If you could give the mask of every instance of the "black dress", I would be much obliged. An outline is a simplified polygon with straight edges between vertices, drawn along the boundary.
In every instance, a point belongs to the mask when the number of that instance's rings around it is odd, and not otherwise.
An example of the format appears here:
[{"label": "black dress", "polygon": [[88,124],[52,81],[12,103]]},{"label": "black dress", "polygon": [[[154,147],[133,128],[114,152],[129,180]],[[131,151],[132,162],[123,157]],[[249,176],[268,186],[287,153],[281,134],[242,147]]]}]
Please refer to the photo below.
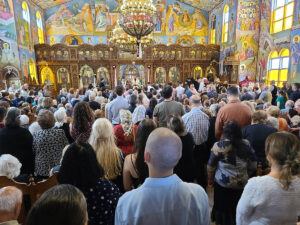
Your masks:
[{"label": "black dress", "polygon": [[33,142],[33,138],[31,134],[27,129],[19,127],[10,127],[6,126],[0,130],[0,155],[5,154],[9,154],[15,157],[19,160],[22,165],[21,170],[21,174],[33,174],[34,170],[34,165]]},{"label": "black dress", "polygon": [[70,127],[69,123],[64,123],[63,126],[59,127],[55,127],[55,129],[62,129],[64,132],[68,140],[69,144],[73,143],[74,141],[75,140],[71,137],[70,132]]},{"label": "black dress", "polygon": [[195,177],[194,165],[193,154],[195,144],[194,143],[193,137],[191,133],[188,133],[184,136],[180,136],[180,138],[182,142],[182,156],[178,163],[174,169],[174,173],[176,173],[183,181],[188,182],[193,182]]}]

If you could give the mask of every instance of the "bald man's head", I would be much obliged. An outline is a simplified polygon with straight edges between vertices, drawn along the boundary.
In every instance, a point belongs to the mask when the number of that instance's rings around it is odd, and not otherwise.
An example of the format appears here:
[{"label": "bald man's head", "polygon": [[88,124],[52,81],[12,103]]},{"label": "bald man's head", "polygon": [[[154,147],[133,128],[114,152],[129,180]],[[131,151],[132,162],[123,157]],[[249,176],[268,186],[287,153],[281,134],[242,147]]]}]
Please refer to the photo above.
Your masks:
[{"label": "bald man's head", "polygon": [[152,165],[155,170],[162,172],[166,172],[173,169],[177,164],[182,154],[182,143],[180,137],[172,131],[166,128],[158,128],[153,131],[150,135],[146,143],[145,154],[149,153],[150,157],[149,161],[146,160],[147,163]]},{"label": "bald man's head", "polygon": [[17,188],[12,186],[8,186],[0,189],[0,223],[12,220],[16,220],[18,217],[20,212],[22,201],[22,192]]},{"label": "bald man's head", "polygon": [[192,105],[200,105],[201,104],[201,100],[200,96],[196,95],[194,95],[190,97],[190,101]]}]

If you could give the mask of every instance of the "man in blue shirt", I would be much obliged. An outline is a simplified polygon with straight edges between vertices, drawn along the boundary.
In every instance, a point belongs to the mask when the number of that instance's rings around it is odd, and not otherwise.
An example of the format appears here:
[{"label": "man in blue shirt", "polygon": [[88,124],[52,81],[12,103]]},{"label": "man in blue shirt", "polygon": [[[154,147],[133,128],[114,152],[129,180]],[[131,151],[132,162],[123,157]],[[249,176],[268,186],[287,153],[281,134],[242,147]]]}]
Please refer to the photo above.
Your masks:
[{"label": "man in blue shirt", "polygon": [[117,93],[117,98],[112,101],[108,104],[108,120],[111,121],[114,126],[119,124],[120,122],[120,111],[123,109],[127,110],[129,107],[128,101],[123,97],[124,91],[124,87],[122,86],[117,86],[115,89],[116,95]]},{"label": "man in blue shirt", "polygon": [[295,103],[299,98],[300,100],[300,83],[294,83],[292,87],[293,92],[292,92],[290,96],[290,100],[294,101]]},{"label": "man in blue shirt", "polygon": [[180,138],[172,131],[166,128],[156,128],[150,135],[146,144],[144,157],[149,169],[149,178],[146,179],[143,185],[136,189],[126,193],[120,198],[116,209],[115,218],[115,225],[135,225],[139,224],[148,225],[181,225],[185,224],[210,225],[208,197],[203,188],[196,184],[183,182],[176,174],[173,174],[173,170],[181,157],[182,153],[182,143]]}]

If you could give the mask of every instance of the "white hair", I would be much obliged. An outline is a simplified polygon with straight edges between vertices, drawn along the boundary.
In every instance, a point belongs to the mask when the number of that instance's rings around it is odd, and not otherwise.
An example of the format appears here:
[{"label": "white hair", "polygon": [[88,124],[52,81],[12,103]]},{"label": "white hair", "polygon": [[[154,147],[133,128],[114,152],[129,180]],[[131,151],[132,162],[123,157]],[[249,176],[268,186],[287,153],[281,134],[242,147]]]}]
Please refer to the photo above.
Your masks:
[{"label": "white hair", "polygon": [[71,111],[72,107],[72,104],[71,103],[67,103],[65,106],[66,109],[70,109]]},{"label": "white hair", "polygon": [[277,118],[273,117],[268,117],[266,124],[278,130],[279,126],[279,122]]},{"label": "white hair", "polygon": [[91,92],[89,96],[89,101],[94,101],[96,96],[96,93],[95,92]]},{"label": "white hair", "polygon": [[26,115],[21,115],[20,118],[20,126],[27,125],[29,125],[29,117]]},{"label": "white hair", "polygon": [[62,107],[58,109],[54,114],[55,119],[56,121],[55,126],[59,128],[60,127],[62,126],[66,119],[66,117],[67,117],[65,108]]},{"label": "white hair", "polygon": [[37,123],[39,122],[35,122],[33,123],[29,126],[29,130],[32,135],[37,131],[41,130],[41,128],[39,124]]},{"label": "white hair", "polygon": [[7,212],[10,215],[15,213],[15,210],[18,203],[20,204],[22,201],[22,192],[18,188],[11,186],[6,186],[8,187],[1,188],[0,191],[0,209],[1,215],[3,212]]},{"label": "white hair", "polygon": [[17,158],[9,154],[3,154],[0,158],[0,176],[5,176],[11,179],[12,179],[20,175],[20,170],[22,165]]}]

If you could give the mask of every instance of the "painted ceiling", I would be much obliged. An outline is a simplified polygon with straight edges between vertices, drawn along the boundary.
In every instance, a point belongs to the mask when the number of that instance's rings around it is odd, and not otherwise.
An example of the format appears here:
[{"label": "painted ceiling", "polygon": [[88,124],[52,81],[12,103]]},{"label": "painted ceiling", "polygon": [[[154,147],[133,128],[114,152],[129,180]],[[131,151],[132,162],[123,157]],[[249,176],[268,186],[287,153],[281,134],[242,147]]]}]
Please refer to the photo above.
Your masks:
[{"label": "painted ceiling", "polygon": [[[210,11],[218,4],[223,0],[178,0],[178,1],[188,5],[192,6],[196,8],[205,10],[206,11]],[[73,0],[32,0],[33,2],[43,9],[51,8],[71,1]],[[112,0],[105,0],[108,1],[114,1]]]},{"label": "painted ceiling", "polygon": [[72,1],[70,0],[30,0],[33,2],[37,5],[43,9],[51,8],[56,6]]},{"label": "painted ceiling", "polygon": [[210,11],[218,5],[222,0],[178,0],[181,2],[194,7],[200,9],[202,9],[206,11]]}]

